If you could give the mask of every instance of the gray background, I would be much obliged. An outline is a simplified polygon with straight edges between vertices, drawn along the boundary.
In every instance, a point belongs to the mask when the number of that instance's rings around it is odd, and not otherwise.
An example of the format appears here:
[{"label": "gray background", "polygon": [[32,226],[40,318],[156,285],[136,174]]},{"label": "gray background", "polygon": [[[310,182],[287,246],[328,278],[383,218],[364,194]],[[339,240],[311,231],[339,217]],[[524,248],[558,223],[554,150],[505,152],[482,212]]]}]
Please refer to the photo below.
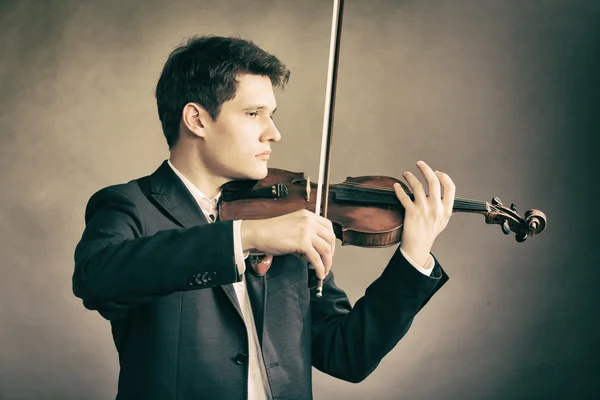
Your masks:
[{"label": "gray background", "polygon": [[[598,255],[593,250],[595,244],[598,118],[600,2],[578,0],[346,1],[332,156],[331,179],[373,174],[400,176],[405,169],[415,172],[419,158],[450,174],[457,186],[457,196],[490,201],[493,196],[516,203],[520,213],[536,207],[548,214],[548,231],[520,245],[478,215],[456,214],[433,248],[452,279],[420,314],[409,333],[365,382],[354,385],[314,372],[315,398],[451,399],[591,398],[598,389]],[[70,291],[74,248],[82,232],[84,207],[90,195],[101,187],[151,173],[168,154],[153,99],[154,86],[169,51],[191,34],[241,35],[279,56],[292,70],[290,85],[278,95],[277,123],[284,139],[275,146],[270,165],[305,173],[317,179],[332,7],[332,1],[38,1],[0,2],[0,238],[0,399],[114,399],[119,365],[107,321],[85,309]],[[334,272],[354,303],[380,272],[395,248],[376,250],[337,246]]]}]

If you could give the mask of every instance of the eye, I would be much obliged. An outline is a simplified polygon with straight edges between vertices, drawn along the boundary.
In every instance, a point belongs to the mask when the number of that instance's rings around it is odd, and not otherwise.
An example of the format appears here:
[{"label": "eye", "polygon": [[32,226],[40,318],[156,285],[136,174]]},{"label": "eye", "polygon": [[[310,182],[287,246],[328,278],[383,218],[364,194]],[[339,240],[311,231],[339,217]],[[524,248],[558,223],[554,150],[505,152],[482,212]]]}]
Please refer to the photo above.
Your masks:
[{"label": "eye", "polygon": [[253,112],[249,112],[246,114],[253,118],[258,117],[259,114],[258,111],[251,111]]}]

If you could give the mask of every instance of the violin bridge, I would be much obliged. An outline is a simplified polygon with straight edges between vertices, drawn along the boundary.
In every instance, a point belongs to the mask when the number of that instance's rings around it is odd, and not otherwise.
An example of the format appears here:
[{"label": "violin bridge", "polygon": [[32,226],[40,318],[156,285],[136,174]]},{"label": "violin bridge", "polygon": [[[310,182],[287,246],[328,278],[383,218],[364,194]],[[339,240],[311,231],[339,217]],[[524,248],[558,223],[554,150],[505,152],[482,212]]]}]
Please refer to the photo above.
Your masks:
[{"label": "violin bridge", "polygon": [[306,182],[306,193],[305,197],[307,202],[310,202],[310,194],[311,190],[310,183],[310,177],[307,177]]}]

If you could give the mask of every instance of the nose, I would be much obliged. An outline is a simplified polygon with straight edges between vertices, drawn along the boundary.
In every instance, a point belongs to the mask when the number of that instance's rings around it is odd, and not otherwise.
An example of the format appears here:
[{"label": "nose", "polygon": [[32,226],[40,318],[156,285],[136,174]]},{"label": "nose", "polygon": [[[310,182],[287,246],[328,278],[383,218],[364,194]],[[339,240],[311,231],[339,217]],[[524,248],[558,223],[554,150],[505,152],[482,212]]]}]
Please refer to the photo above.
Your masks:
[{"label": "nose", "polygon": [[264,133],[265,139],[270,141],[277,142],[281,140],[281,135],[272,119],[269,119],[269,124]]}]

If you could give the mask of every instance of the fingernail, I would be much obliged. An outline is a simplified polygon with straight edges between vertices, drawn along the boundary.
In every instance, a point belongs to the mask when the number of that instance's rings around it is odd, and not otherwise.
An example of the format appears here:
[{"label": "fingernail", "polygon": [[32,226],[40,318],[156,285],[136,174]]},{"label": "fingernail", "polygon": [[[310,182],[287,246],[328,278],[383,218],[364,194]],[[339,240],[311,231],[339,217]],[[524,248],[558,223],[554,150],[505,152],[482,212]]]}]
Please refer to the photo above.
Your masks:
[{"label": "fingernail", "polygon": [[417,165],[421,166],[425,165],[425,162],[423,161],[419,161],[418,160]]}]

